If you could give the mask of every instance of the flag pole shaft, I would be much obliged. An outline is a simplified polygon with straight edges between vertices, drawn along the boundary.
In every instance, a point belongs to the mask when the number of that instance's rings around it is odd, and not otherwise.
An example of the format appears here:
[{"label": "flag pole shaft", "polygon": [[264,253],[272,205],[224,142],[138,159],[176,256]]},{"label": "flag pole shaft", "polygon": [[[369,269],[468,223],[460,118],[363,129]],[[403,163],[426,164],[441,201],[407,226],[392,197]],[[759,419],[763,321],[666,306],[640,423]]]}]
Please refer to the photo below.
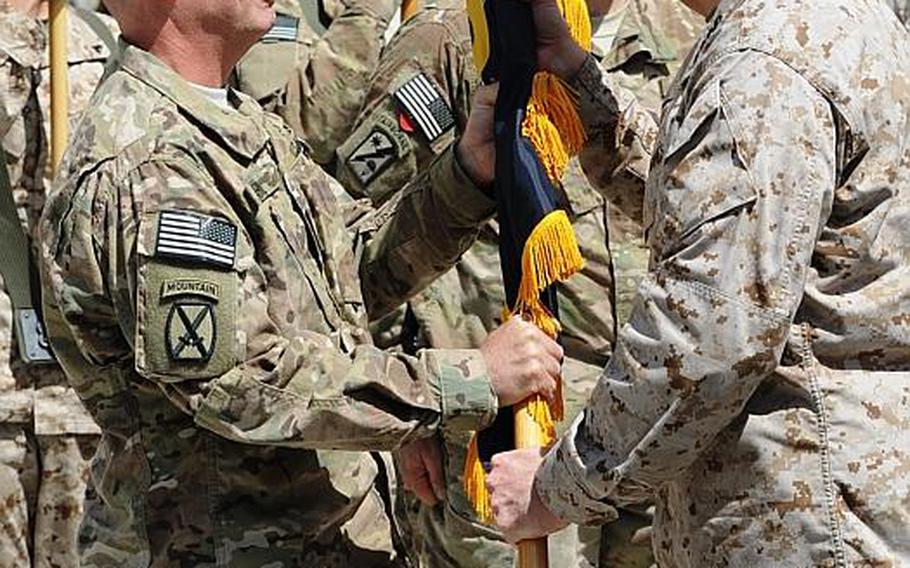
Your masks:
[{"label": "flag pole shaft", "polygon": [[401,22],[404,23],[405,22],[417,13],[419,6],[419,0],[403,0],[401,6]]},{"label": "flag pole shaft", "polygon": [[[544,446],[543,433],[528,410],[528,403],[523,403],[515,407],[515,449],[539,448]],[[518,542],[518,568],[548,568],[548,553],[547,538]]]},{"label": "flag pole shaft", "polygon": [[67,39],[68,33],[67,0],[50,0],[50,61],[51,83],[51,164],[54,171],[58,168],[67,144],[68,136],[68,101],[69,97],[68,74]]}]

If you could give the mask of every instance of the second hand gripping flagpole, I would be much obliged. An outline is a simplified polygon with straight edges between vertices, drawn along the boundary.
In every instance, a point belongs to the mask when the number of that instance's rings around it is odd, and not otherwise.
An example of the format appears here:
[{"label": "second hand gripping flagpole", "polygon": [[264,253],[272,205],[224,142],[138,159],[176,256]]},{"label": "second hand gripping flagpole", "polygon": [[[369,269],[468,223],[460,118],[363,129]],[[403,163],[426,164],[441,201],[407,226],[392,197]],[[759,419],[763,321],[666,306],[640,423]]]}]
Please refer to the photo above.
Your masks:
[{"label": "second hand gripping flagpole", "polygon": [[[530,321],[554,339],[561,333],[554,285],[569,278],[584,266],[570,219],[561,206],[556,192],[570,159],[580,151],[586,138],[573,91],[559,78],[536,69],[533,22],[529,7],[519,0],[468,0],[467,9],[471,22],[475,64],[486,82],[501,82],[496,107],[497,151],[496,180],[497,208],[500,227],[500,251],[508,307],[505,318],[518,316]],[[546,448],[555,441],[555,423],[563,418],[561,383],[556,402],[551,404],[538,395],[514,407],[510,425],[503,414],[489,429],[475,436],[469,446],[464,477],[465,489],[481,521],[492,521],[490,497],[486,488],[484,463],[493,454],[511,449]],[[591,24],[585,0],[556,0],[574,39],[585,49],[591,49]],[[518,566],[522,568],[544,568],[548,566],[547,539],[543,538],[518,544]]]}]

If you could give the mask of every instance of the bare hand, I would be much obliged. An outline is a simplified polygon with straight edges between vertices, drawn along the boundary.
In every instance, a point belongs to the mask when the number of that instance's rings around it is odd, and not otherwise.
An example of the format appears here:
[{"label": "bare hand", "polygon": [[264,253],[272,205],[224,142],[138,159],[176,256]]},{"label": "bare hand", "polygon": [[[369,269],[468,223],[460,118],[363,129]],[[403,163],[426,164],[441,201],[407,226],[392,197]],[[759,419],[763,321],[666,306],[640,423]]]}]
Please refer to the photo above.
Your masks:
[{"label": "bare hand", "polygon": [[537,62],[540,70],[549,71],[565,79],[569,79],[575,75],[581,67],[588,55],[575,41],[572,36],[555,0],[524,0],[531,5],[537,38]]},{"label": "bare hand", "polygon": [[474,96],[470,114],[463,134],[456,147],[457,158],[459,163],[474,183],[480,186],[487,186],[493,183],[495,172],[495,142],[493,130],[494,114],[494,109],[498,92],[498,83],[479,87]]},{"label": "bare hand", "polygon": [[539,538],[562,529],[568,524],[557,517],[543,504],[533,487],[536,473],[543,459],[540,449],[527,449],[497,454],[492,459],[492,471],[487,475],[486,482],[491,495],[491,503],[496,524],[508,542],[515,543],[525,540]]},{"label": "bare hand", "polygon": [[480,349],[490,375],[493,388],[497,395],[501,407],[511,406],[526,399],[535,394],[539,394],[551,401],[555,398],[557,382],[560,376],[563,350],[557,343],[532,324],[525,321],[518,317],[513,317],[487,337]]},{"label": "bare hand", "polygon": [[422,503],[430,507],[434,506],[445,498],[445,482],[443,473],[442,454],[439,440],[435,438],[424,438],[403,446],[395,455],[403,484],[405,488],[415,494]]}]

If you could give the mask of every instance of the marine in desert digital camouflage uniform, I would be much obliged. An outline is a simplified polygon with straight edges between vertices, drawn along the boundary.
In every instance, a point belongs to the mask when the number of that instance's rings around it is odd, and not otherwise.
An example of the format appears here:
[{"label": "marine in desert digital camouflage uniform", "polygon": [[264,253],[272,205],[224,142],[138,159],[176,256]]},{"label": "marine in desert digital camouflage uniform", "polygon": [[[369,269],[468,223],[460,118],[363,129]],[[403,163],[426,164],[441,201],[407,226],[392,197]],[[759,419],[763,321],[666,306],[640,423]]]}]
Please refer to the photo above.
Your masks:
[{"label": "marine in desert digital camouflage uniform", "polygon": [[[556,527],[546,509],[561,519],[579,523],[603,522],[613,516],[612,508],[654,494],[658,500],[653,540],[659,566],[903,566],[910,557],[908,488],[910,467],[910,231],[910,36],[880,0],[725,0],[700,4],[713,13],[689,63],[680,71],[658,124],[588,58],[581,66],[559,55],[547,63],[578,70],[570,80],[579,93],[591,143],[584,156],[598,186],[614,177],[617,163],[647,172],[645,220],[652,254],[651,272],[641,287],[632,316],[586,412],[547,456],[533,481],[518,473],[541,458],[522,451],[501,457],[490,478],[505,530],[514,539],[533,537],[544,526]],[[520,498],[532,484],[538,499],[527,509]],[[547,4],[539,0],[541,22]]]},{"label": "marine in desert digital camouflage uniform", "polygon": [[[385,202],[449,146],[465,123],[478,77],[471,56],[470,32],[462,0],[438,0],[422,3],[423,11],[403,26],[384,52],[353,135],[339,150],[337,177],[354,197],[368,197],[378,204]],[[640,215],[641,198],[608,203],[589,186],[576,161],[565,183],[565,191],[586,265],[582,273],[560,287],[560,315],[564,328],[561,340],[568,354],[565,370],[569,407],[577,409],[583,404],[610,355],[618,319],[621,326],[631,310],[630,299],[648,264],[640,225],[630,219]],[[372,326],[379,344],[412,350],[422,347],[474,347],[499,323],[505,295],[499,269],[496,223],[485,226],[481,237],[456,267],[409,303],[406,310]],[[682,5],[645,0],[632,0],[611,18],[597,21],[600,62],[617,80],[640,95],[644,103],[657,110],[670,82],[670,74],[680,64],[703,21]],[[417,553],[425,567],[512,565],[515,551],[495,531],[478,522],[460,484],[468,435],[446,437],[445,458],[448,492],[446,503],[436,507],[422,506],[414,521]],[[611,525],[601,553],[599,528],[573,528],[551,540],[551,559],[554,565],[597,565],[601,555],[605,566],[650,566],[652,559],[648,545],[634,546],[627,544],[634,530],[648,524],[633,513],[626,513],[629,523]],[[424,130],[420,109],[409,110],[403,94],[417,81],[432,88],[446,110],[438,119],[448,129]]]},{"label": "marine in desert digital camouflage uniform", "polygon": [[[0,294],[0,470],[0,566],[77,566],[76,545],[88,475],[88,461],[97,443],[98,428],[82,406],[58,365],[26,364],[20,359],[12,328],[13,313],[8,294]],[[0,137],[23,226],[33,235],[43,207],[50,174],[48,154],[49,126],[49,72],[47,60],[47,24],[37,16],[48,3],[39,1],[22,3],[0,3]],[[109,48],[76,12],[70,16],[69,60],[71,124],[75,122],[101,77]],[[112,20],[96,16],[95,24],[113,26]]]},{"label": "marine in desert digital camouflage uniform", "polygon": [[[505,387],[516,389],[503,403],[540,389],[554,391],[562,349],[528,322],[508,322],[494,337],[508,337],[532,364],[502,373],[503,357],[490,357],[483,349],[427,350],[413,356],[392,356],[371,345],[365,314],[386,312],[452,265],[493,209],[493,201],[469,180],[453,150],[442,156],[397,204],[364,221],[362,229],[376,236],[359,249],[343,224],[335,194],[344,191],[308,157],[306,149],[283,122],[238,91],[199,86],[227,81],[223,73],[264,32],[274,16],[265,4],[176,0],[179,10],[133,0],[107,0],[129,40],[157,48],[164,59],[128,44],[75,132],[41,222],[42,268],[48,331],[68,378],[104,432],[92,469],[95,492],[88,501],[81,536],[83,566],[398,566],[396,530],[386,513],[393,474],[380,455],[363,450],[389,450],[447,428],[472,429],[490,423]],[[187,68],[209,73],[192,85],[182,74]]]},{"label": "marine in desert digital camouflage uniform", "polygon": [[331,170],[335,150],[347,137],[361,107],[372,74],[378,62],[384,41],[384,34],[401,0],[277,0],[274,5],[279,16],[273,27],[236,67],[234,82],[239,89],[255,98],[265,109],[279,114],[310,147],[313,159]]}]

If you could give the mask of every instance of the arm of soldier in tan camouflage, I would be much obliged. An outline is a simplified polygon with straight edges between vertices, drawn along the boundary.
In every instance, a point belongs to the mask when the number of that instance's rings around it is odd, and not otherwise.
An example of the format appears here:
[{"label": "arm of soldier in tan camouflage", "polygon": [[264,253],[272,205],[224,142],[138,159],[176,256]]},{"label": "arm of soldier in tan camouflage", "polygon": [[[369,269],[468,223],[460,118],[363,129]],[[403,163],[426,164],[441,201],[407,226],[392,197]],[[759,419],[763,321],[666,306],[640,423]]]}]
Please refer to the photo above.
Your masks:
[{"label": "arm of soldier in tan camouflage", "polygon": [[311,147],[316,161],[322,164],[328,164],[334,156],[335,149],[342,145],[351,132],[369,86],[371,76],[378,63],[384,40],[384,34],[389,22],[400,4],[400,0],[343,0],[344,7],[339,15],[333,19],[323,35],[308,49],[289,80],[286,103],[289,109],[299,109],[299,117],[284,116]]},{"label": "arm of soldier in tan camouflage", "polygon": [[668,131],[664,146],[653,167],[659,193],[648,197],[654,209],[649,234],[653,257],[651,274],[641,287],[631,323],[622,330],[615,352],[584,414],[550,452],[537,476],[536,490],[546,506],[563,519],[586,524],[610,519],[613,504],[633,503],[646,497],[652,487],[682,474],[744,408],[757,387],[778,364],[797,307],[825,207],[830,203],[835,173],[834,124],[829,104],[810,84],[778,60],[754,51],[728,55],[704,82],[688,109],[670,108],[668,118],[686,117]]},{"label": "arm of soldier in tan camouflage", "polygon": [[579,95],[579,111],[588,137],[584,148],[579,157],[588,180],[604,197],[632,219],[641,223],[643,219],[644,183],[647,178],[658,132],[656,116],[629,91],[617,85],[601,68],[595,59],[589,56],[578,73],[573,77],[570,83]]}]

